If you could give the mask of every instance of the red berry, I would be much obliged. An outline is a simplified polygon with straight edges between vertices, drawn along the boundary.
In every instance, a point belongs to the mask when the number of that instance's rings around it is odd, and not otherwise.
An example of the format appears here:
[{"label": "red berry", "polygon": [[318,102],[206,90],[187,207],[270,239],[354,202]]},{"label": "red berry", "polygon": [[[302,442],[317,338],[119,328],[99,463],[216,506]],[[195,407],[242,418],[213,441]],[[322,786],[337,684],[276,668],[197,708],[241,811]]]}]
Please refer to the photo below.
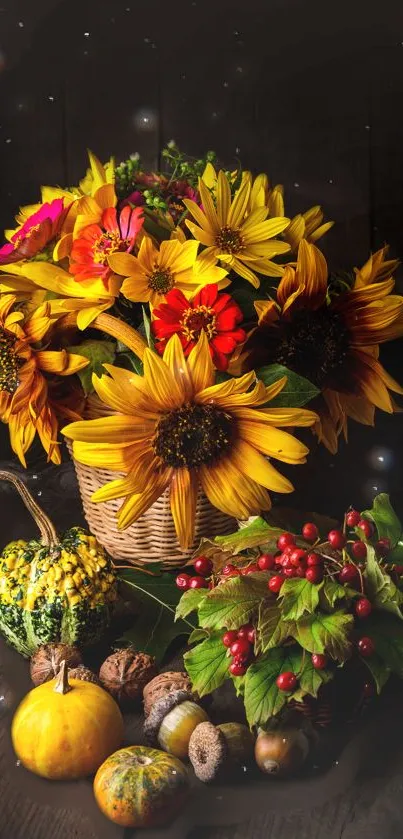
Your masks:
[{"label": "red berry", "polygon": [[176,583],[177,587],[181,589],[186,590],[189,588],[190,577],[191,576],[186,573],[180,573],[176,578]]},{"label": "red berry", "polygon": [[239,572],[238,569],[236,569],[234,565],[230,563],[228,563],[228,564],[224,566],[221,572],[222,576],[230,576],[233,574],[234,570],[238,576]]},{"label": "red berry", "polygon": [[352,509],[346,513],[346,518],[345,518],[347,526],[353,528],[357,526],[361,518],[360,513],[356,510]]},{"label": "red berry", "polygon": [[264,571],[272,569],[275,563],[274,555],[270,554],[261,554],[258,560],[257,564],[260,570]]},{"label": "red berry", "polygon": [[369,599],[365,598],[360,598],[355,605],[355,609],[356,615],[360,618],[367,618],[372,611],[372,605]]},{"label": "red berry", "polygon": [[247,667],[247,663],[240,657],[235,657],[231,664],[230,663],[229,669],[230,673],[234,676],[242,676],[246,673]]},{"label": "red berry", "polygon": [[242,575],[245,576],[255,573],[259,571],[259,568],[257,564],[252,564],[242,569],[241,572]]},{"label": "red berry", "polygon": [[297,576],[297,569],[293,567],[288,567],[286,568],[285,568],[283,573],[286,578],[292,578],[296,576]]},{"label": "red berry", "polygon": [[251,630],[253,630],[253,625],[251,624],[243,624],[239,629],[237,633],[237,638],[239,639],[241,638],[248,639],[248,635]]},{"label": "red berry", "polygon": [[273,575],[268,582],[268,588],[274,593],[278,593],[280,590],[283,584],[284,580],[280,575]]},{"label": "red berry", "polygon": [[341,550],[345,546],[346,540],[345,536],[341,530],[331,530],[328,534],[328,540],[330,544],[333,548],[337,550]]},{"label": "red berry", "polygon": [[254,627],[251,627],[248,632],[247,638],[248,638],[249,643],[253,645],[255,643],[256,637],[256,633]]},{"label": "red berry", "polygon": [[343,566],[338,576],[340,583],[344,584],[347,583],[352,583],[356,581],[359,576],[358,570],[357,570],[356,566],[350,563],[348,563]]},{"label": "red berry", "polygon": [[288,532],[283,532],[279,537],[277,541],[277,545],[280,550],[284,550],[288,546],[295,545],[295,536]]},{"label": "red berry", "polygon": [[282,555],[281,562],[281,566],[284,568],[292,568],[293,566],[291,560],[290,554],[283,553]]},{"label": "red berry", "polygon": [[305,565],[301,565],[301,566],[295,569],[295,576],[300,578],[304,578],[305,577],[306,569]]},{"label": "red berry", "polygon": [[305,561],[307,557],[306,551],[300,548],[295,548],[290,555],[290,564],[294,567],[298,567],[301,563]]},{"label": "red berry", "polygon": [[350,549],[352,554],[354,558],[358,560],[366,558],[367,554],[367,547],[364,542],[359,540],[354,542],[350,545]]},{"label": "red berry", "polygon": [[211,560],[204,556],[199,556],[193,563],[195,571],[199,574],[205,577],[209,576],[212,572],[213,568],[213,564]]},{"label": "red berry", "polygon": [[375,651],[375,645],[372,639],[367,636],[363,636],[358,642],[357,646],[360,654],[364,657],[370,657]]},{"label": "red berry", "polygon": [[327,665],[328,660],[326,655],[322,654],[317,654],[313,653],[311,657],[313,666],[316,669],[320,670],[324,669]]},{"label": "red berry", "polygon": [[205,578],[198,576],[194,576],[190,578],[189,583],[189,589],[207,588],[208,584]]},{"label": "red berry", "polygon": [[297,684],[297,679],[294,673],[287,671],[282,673],[277,677],[276,682],[278,688],[283,691],[290,692],[294,690]]},{"label": "red berry", "polygon": [[242,655],[249,656],[251,652],[251,647],[249,641],[245,638],[241,637],[234,641],[230,648],[230,652],[232,656]]},{"label": "red berry", "polygon": [[314,552],[310,552],[307,556],[307,563],[308,567],[319,566],[323,565],[323,560],[322,556]]},{"label": "red berry", "polygon": [[391,544],[389,538],[382,538],[377,541],[375,546],[377,553],[380,557],[386,557],[389,552],[390,552],[391,548]]},{"label": "red berry", "polygon": [[323,578],[323,573],[322,569],[318,566],[312,566],[307,569],[305,573],[305,577],[310,583],[317,584],[321,582]]},{"label": "red berry", "polygon": [[233,643],[237,640],[238,634],[236,630],[229,630],[224,633],[224,634],[222,638],[222,641],[225,647],[229,648]]},{"label": "red berry", "polygon": [[395,565],[394,564],[393,569],[396,573],[396,574],[400,576],[403,575],[403,565]]},{"label": "red berry", "polygon": [[313,523],[309,522],[303,525],[302,531],[302,535],[305,540],[309,542],[313,542],[317,540],[319,536],[319,532],[317,526]]},{"label": "red berry", "polygon": [[366,519],[360,519],[357,526],[361,529],[366,539],[370,539],[373,533],[373,527],[370,521]]}]

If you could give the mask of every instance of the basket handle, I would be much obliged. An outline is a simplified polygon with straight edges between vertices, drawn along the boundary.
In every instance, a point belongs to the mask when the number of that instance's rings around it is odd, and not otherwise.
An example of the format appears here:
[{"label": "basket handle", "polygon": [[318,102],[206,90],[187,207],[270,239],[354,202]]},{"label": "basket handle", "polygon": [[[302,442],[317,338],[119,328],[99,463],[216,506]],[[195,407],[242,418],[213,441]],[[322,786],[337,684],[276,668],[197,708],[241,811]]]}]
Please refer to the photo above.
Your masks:
[{"label": "basket handle", "polygon": [[[91,322],[90,327],[106,333],[120,341],[142,360],[145,351],[148,347],[147,343],[137,330],[115,317],[106,313],[101,313]],[[62,318],[59,322],[60,327],[68,328],[76,326],[77,316],[72,312]]]},{"label": "basket handle", "polygon": [[34,499],[23,481],[13,473],[8,471],[0,470],[0,480],[4,480],[10,482],[16,488],[26,507],[34,519],[37,526],[41,534],[43,544],[48,547],[53,548],[57,545],[58,541],[57,533],[52,522],[42,509]]}]

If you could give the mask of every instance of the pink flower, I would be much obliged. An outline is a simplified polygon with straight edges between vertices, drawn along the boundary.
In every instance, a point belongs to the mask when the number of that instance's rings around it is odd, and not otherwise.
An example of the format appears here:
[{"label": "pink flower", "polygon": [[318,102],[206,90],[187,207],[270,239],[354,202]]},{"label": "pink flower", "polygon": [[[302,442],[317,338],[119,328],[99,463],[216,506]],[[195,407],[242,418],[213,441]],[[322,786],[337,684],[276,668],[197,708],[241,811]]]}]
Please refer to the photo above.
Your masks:
[{"label": "pink flower", "polygon": [[61,226],[65,213],[63,199],[59,198],[41,205],[40,209],[29,217],[24,223],[13,235],[10,242],[0,248],[0,264],[5,264],[31,258],[41,251],[55,238]]}]

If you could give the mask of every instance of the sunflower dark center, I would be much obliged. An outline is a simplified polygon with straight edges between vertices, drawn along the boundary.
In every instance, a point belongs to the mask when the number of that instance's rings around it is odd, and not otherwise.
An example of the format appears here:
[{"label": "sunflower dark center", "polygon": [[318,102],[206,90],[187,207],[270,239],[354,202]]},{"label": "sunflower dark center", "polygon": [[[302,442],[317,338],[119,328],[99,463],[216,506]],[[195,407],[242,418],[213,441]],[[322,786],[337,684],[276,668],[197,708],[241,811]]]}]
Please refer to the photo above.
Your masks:
[{"label": "sunflower dark center", "polygon": [[276,336],[270,354],[270,361],[281,364],[307,378],[319,388],[326,386],[332,387],[332,380],[337,377],[346,357],[349,347],[349,334],[339,314],[325,308],[317,311],[298,310],[289,322],[283,321],[278,334],[275,330],[271,330],[271,334]]},{"label": "sunflower dark center", "polygon": [[4,330],[0,329],[0,392],[1,390],[13,395],[17,389],[19,384],[18,371],[20,365],[18,357],[15,350],[16,337]]},{"label": "sunflower dark center", "polygon": [[154,441],[154,450],[166,465],[178,468],[183,467],[194,468],[217,460],[230,445],[233,435],[233,420],[228,414],[212,406],[186,404],[182,408],[172,411],[161,419],[158,425]]},{"label": "sunflower dark center", "polygon": [[239,230],[225,226],[220,229],[215,238],[216,245],[219,247],[222,252],[232,254],[237,253],[242,250],[244,242]]},{"label": "sunflower dark center", "polygon": [[148,284],[151,289],[156,292],[161,294],[165,294],[170,291],[173,287],[175,282],[171,272],[169,269],[161,270],[156,269],[148,278]]},{"label": "sunflower dark center", "polygon": [[216,316],[214,310],[203,305],[194,308],[190,308],[184,311],[181,323],[183,335],[189,340],[197,340],[203,329],[210,340],[217,333],[216,324]]}]

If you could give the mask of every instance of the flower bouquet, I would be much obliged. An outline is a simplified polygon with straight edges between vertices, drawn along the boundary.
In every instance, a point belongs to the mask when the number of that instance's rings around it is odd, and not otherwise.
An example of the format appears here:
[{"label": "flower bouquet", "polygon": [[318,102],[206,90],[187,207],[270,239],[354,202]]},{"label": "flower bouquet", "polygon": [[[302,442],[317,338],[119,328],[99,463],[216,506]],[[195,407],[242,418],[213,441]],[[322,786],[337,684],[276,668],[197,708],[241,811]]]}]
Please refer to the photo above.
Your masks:
[{"label": "flower bouquet", "polygon": [[348,418],[373,425],[375,407],[392,413],[396,407],[390,392],[403,392],[378,361],[378,344],[403,334],[403,298],[393,294],[395,260],[386,260],[386,247],[370,257],[365,265],[341,277],[331,273],[316,243],[331,227],[318,206],[290,220],[285,213],[282,186],[271,187],[266,175],[220,168],[211,152],[198,161],[186,158],[173,143],[163,151],[164,172],[145,172],[137,155],[116,167],[112,159],[103,166],[91,152],[88,173],[76,188],[42,187],[41,203],[20,209],[16,229],[6,233],[8,241],[0,250],[0,417],[9,425],[11,446],[23,465],[36,433],[53,464],[61,461],[59,431],[67,438],[76,464],[85,511],[92,530],[113,556],[143,563],[157,558],[175,565],[189,561],[201,537],[232,532],[235,522],[271,509],[270,493],[291,493],[293,484],[277,470],[274,460],[297,465],[305,462],[309,448],[294,435],[295,428],[310,426],[316,437],[335,453],[339,435],[347,436]]}]

